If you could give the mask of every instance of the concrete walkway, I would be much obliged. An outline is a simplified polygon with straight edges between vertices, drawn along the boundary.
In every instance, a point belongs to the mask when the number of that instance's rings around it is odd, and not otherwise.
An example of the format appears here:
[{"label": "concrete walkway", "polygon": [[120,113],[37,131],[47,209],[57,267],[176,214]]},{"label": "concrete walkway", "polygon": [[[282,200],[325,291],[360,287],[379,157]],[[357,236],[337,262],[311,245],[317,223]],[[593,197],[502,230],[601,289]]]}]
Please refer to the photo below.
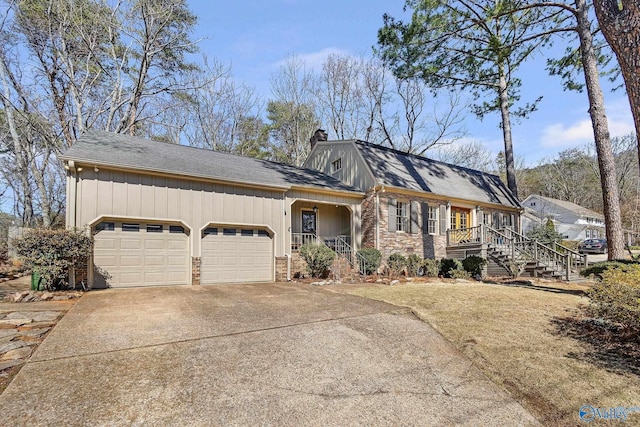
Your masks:
[{"label": "concrete walkway", "polygon": [[142,425],[202,426],[216,425],[466,425],[470,426],[539,425],[533,417],[483,375],[433,329],[398,307],[349,295],[338,294],[305,285],[279,284],[152,288],[87,292],[46,338],[0,398],[0,412],[4,425],[102,425],[119,426]]}]

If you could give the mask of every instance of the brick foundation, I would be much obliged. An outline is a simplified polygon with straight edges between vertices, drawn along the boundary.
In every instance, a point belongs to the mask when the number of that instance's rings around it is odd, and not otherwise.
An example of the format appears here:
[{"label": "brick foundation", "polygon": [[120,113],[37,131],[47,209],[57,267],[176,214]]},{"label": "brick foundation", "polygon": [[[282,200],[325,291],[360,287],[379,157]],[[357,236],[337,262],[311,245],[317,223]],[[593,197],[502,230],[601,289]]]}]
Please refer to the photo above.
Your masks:
[{"label": "brick foundation", "polygon": [[200,277],[201,257],[192,257],[192,273],[191,284],[194,285],[200,285],[201,283]]},{"label": "brick foundation", "polygon": [[80,283],[84,283],[86,287],[87,285],[88,287],[88,271],[87,267],[83,267],[85,268],[76,268],[74,271],[74,277],[75,283],[70,283],[70,285],[75,285],[75,287],[80,288],[82,287]]},{"label": "brick foundation", "polygon": [[287,256],[275,257],[275,280],[278,282],[283,282],[288,280],[288,269],[289,259]]},{"label": "brick foundation", "polygon": [[307,270],[307,265],[306,261],[302,258],[298,252],[293,252],[291,259],[291,278],[301,278],[310,276]]}]

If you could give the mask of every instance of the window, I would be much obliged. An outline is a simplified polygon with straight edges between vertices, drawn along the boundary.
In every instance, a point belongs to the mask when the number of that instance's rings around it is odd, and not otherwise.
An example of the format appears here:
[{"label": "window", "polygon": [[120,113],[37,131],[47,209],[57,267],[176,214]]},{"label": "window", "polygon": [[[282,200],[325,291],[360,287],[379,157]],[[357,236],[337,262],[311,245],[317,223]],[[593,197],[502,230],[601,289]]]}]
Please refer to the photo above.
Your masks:
[{"label": "window", "polygon": [[438,216],[438,210],[439,210],[438,206],[429,206],[428,209],[428,234],[436,234],[437,232]]},{"label": "window", "polygon": [[535,207],[536,206],[536,202],[532,201],[531,200],[530,205],[531,207]]},{"label": "window", "polygon": [[95,232],[102,231],[114,231],[116,225],[112,222],[102,222],[98,224],[97,224],[95,228]]},{"label": "window", "polygon": [[483,213],[483,224],[488,225],[490,225],[491,217],[492,216],[488,213]]},{"label": "window", "polygon": [[146,227],[146,232],[149,233],[162,233],[163,231],[163,225],[159,224],[148,224]]},{"label": "window", "polygon": [[203,232],[203,236],[212,235],[217,235],[218,233],[218,228],[206,228]]},{"label": "window", "polygon": [[331,163],[332,167],[331,169],[333,173],[342,169],[342,165],[341,158],[339,158]]},{"label": "window", "polygon": [[228,236],[233,236],[237,234],[237,230],[234,228],[224,228],[223,231],[223,235]]},{"label": "window", "polygon": [[254,232],[254,230],[248,229],[242,229],[241,232],[241,236],[253,236]]},{"label": "window", "polygon": [[175,233],[180,234],[184,233],[184,227],[180,226],[171,225],[169,228],[169,232],[171,233]]},{"label": "window", "polygon": [[450,214],[450,224],[451,224],[450,228],[454,230],[457,229],[466,229],[468,226],[469,211],[465,209],[459,208],[452,208]]},{"label": "window", "polygon": [[269,232],[265,230],[258,230],[258,236],[263,237],[270,237]]},{"label": "window", "polygon": [[409,214],[410,210],[408,202],[397,201],[396,208],[396,231],[409,232],[409,220],[410,222]]},{"label": "window", "polygon": [[140,228],[140,225],[138,224],[123,223],[122,226],[122,231],[125,232],[139,232]]}]

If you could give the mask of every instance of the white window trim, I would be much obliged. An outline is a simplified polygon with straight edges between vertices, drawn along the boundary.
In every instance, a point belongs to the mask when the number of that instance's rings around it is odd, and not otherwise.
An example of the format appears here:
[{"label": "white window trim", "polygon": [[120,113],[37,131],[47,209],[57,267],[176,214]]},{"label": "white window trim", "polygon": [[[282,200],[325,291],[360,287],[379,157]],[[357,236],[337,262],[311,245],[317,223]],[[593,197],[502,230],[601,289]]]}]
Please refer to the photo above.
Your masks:
[{"label": "white window trim", "polygon": [[[410,233],[411,229],[411,205],[410,201],[406,200],[396,200],[396,232],[405,233]],[[404,213],[404,215],[399,215],[400,212]]]},{"label": "white window trim", "polygon": [[342,170],[342,157],[340,157],[335,160],[331,162],[331,173],[334,173],[339,171]]},{"label": "white window trim", "polygon": [[[437,205],[428,205],[427,226],[427,231],[429,235],[437,235],[439,231],[438,229],[439,221],[439,215],[440,207]],[[436,212],[432,219],[431,212]],[[433,232],[431,229],[433,224]]]}]

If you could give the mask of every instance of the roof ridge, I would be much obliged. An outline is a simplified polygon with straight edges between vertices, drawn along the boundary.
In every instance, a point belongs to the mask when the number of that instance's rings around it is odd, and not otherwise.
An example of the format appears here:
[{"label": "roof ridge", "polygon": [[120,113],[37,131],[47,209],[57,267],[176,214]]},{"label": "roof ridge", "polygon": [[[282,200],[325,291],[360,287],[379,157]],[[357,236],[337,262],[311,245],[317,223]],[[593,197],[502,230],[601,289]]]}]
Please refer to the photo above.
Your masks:
[{"label": "roof ridge", "polygon": [[165,144],[168,146],[182,147],[182,148],[198,150],[205,152],[212,152],[219,155],[228,156],[262,162],[264,162],[275,165],[288,167],[321,174],[334,179],[334,177],[314,169],[306,168],[266,159],[262,159],[245,155],[210,149],[188,145],[179,144],[135,135],[130,135],[98,129],[85,129],[81,134],[81,136],[87,133],[100,133],[121,138],[133,138],[142,143],[148,144],[150,143],[157,144],[155,143]]},{"label": "roof ridge", "polygon": [[499,175],[463,166],[434,159],[420,155],[403,151],[371,142],[356,139],[354,140],[347,140],[348,142],[352,141],[359,145],[363,145],[369,147],[386,151],[393,152],[397,154],[415,158],[427,161],[445,165],[478,174],[486,175],[494,177],[500,179]]}]

